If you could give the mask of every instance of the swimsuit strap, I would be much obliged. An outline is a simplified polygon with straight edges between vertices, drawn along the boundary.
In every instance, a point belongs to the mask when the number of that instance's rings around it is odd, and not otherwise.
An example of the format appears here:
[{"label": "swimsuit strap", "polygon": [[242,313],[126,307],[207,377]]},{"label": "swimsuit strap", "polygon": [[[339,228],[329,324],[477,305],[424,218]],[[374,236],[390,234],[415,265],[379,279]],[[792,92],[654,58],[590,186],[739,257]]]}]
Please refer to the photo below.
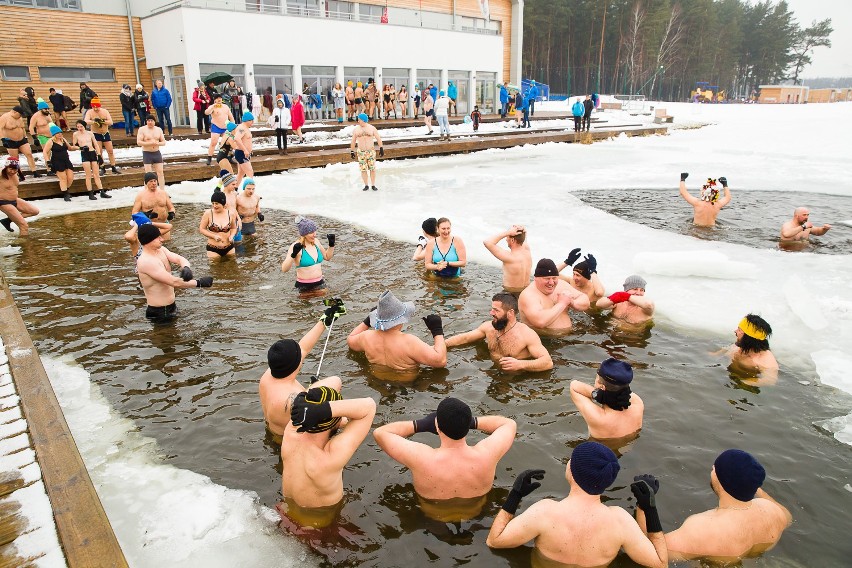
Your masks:
[{"label": "swimsuit strap", "polygon": [[442,259],[446,261],[446,257],[449,253],[453,246],[454,242],[454,237],[455,236],[451,237],[451,242],[446,253],[442,253],[436,240],[435,246],[442,258]]}]

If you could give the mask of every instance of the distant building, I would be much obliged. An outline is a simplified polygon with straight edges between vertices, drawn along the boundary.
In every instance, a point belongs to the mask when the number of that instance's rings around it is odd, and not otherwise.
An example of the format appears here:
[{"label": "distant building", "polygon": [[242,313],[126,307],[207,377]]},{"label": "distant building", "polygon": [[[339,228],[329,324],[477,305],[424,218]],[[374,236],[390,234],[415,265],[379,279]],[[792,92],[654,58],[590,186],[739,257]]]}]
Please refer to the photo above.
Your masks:
[{"label": "distant building", "polygon": [[0,43],[0,111],[13,107],[22,87],[32,86],[37,96],[47,99],[50,86],[78,101],[80,81],[86,81],[119,120],[121,85],[141,83],[149,93],[155,79],[163,79],[174,98],[173,117],[178,124],[189,125],[193,103],[190,97],[197,81],[215,70],[231,74],[246,93],[262,94],[269,87],[276,93],[302,92],[306,83],[310,92],[325,97],[335,82],[375,80],[380,91],[383,84],[405,85],[410,93],[414,83],[446,90],[450,80],[458,87],[458,113],[467,113],[477,104],[483,113],[496,111],[497,85],[506,80],[520,85],[524,0],[427,0],[369,0],[365,1],[323,0],[0,0],[0,18],[4,23],[4,41]]},{"label": "distant building", "polygon": [[802,104],[808,102],[809,87],[805,86],[781,85],[762,85],[759,87],[760,91],[758,102],[762,103],[777,104]]},{"label": "distant building", "polygon": [[828,103],[852,101],[852,88],[823,88],[810,90],[808,97],[808,103]]}]

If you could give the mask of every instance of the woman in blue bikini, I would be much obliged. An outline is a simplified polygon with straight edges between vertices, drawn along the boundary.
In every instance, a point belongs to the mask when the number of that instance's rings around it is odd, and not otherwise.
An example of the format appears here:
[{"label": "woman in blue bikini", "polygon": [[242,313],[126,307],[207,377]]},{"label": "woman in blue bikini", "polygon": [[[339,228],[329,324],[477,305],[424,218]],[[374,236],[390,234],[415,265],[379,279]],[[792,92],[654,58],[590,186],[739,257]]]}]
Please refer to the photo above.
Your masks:
[{"label": "woman in blue bikini", "polygon": [[300,238],[289,247],[287,255],[282,264],[282,271],[287,272],[294,264],[296,268],[296,277],[295,288],[302,294],[317,292],[316,295],[324,294],[325,284],[322,273],[321,264],[324,260],[329,260],[334,256],[335,234],[326,234],[329,245],[326,249],[317,240],[316,235],[318,227],[316,222],[307,218],[298,217],[297,222]]},{"label": "woman in blue bikini", "polygon": [[459,276],[462,268],[466,265],[466,249],[462,238],[451,236],[451,224],[449,219],[443,217],[438,220],[438,237],[426,245],[424,263],[427,270],[434,271],[435,275],[444,278],[451,278]]}]

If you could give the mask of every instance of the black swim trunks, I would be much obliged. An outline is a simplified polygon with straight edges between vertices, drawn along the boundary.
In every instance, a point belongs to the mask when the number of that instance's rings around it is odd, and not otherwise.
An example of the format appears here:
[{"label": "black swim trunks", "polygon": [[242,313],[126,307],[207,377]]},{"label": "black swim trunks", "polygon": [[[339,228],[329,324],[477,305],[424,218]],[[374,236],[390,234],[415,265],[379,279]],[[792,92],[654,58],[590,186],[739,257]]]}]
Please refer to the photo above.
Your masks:
[{"label": "black swim trunks", "polygon": [[243,235],[252,235],[256,233],[255,222],[253,221],[251,222],[243,222],[241,231]]},{"label": "black swim trunks", "polygon": [[145,317],[155,323],[166,323],[174,319],[177,313],[177,307],[174,301],[171,305],[159,307],[147,306],[145,314]]},{"label": "black swim trunks", "polygon": [[98,157],[97,153],[93,150],[89,149],[90,150],[81,150],[81,160],[83,163],[90,162],[98,162]]},{"label": "black swim trunks", "polygon": [[250,161],[250,158],[246,156],[246,155],[242,150],[236,149],[234,152],[234,156],[238,164],[242,164]]},{"label": "black swim trunks", "polygon": [[96,133],[94,133],[94,136],[95,140],[102,142],[110,142],[111,138],[109,132],[107,132],[102,134]]},{"label": "black swim trunks", "polygon": [[145,165],[150,165],[154,164],[163,163],[163,158],[161,153],[158,149],[157,151],[142,151],[143,163]]},{"label": "black swim trunks", "polygon": [[17,200],[0,200],[0,206],[5,205],[11,205],[17,207]]},{"label": "black swim trunks", "polygon": [[226,247],[222,248],[217,248],[212,246],[208,244],[206,247],[207,251],[216,253],[223,257],[227,255],[234,247],[233,242]]},{"label": "black swim trunks", "polygon": [[307,283],[298,281],[295,282],[295,288],[301,293],[309,292],[326,288],[324,278],[316,282]]},{"label": "black swim trunks", "polygon": [[9,149],[17,149],[24,145],[28,144],[28,139],[25,137],[19,140],[13,140],[9,138],[2,138],[2,147]]},{"label": "black swim trunks", "polygon": [[216,156],[216,161],[219,162],[223,160],[229,160],[231,152],[231,148],[228,146],[223,146],[218,152]]}]

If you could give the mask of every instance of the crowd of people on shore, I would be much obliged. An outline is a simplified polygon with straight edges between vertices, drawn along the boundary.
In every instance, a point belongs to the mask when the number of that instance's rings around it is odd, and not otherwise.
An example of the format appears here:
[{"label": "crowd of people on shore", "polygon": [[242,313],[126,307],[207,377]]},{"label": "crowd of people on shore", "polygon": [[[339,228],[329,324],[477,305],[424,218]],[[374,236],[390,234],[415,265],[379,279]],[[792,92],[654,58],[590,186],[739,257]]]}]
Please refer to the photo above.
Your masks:
[{"label": "crowd of people on shore", "polygon": [[[568,496],[560,501],[543,498],[518,515],[519,503],[539,486],[545,470],[530,469],[519,473],[485,541],[492,548],[518,547],[533,540],[536,553],[549,560],[578,565],[606,565],[622,550],[642,566],[666,566],[670,560],[700,558],[726,562],[759,554],[773,547],[792,520],[791,513],[764,490],[765,469],[753,455],[740,449],[725,450],[713,462],[709,481],[719,500],[715,507],[689,517],[676,529],[665,533],[655,501],[660,481],[651,473],[635,472],[629,487],[636,501],[635,517],[602,501],[602,494],[615,483],[620,467],[613,446],[643,430],[644,402],[636,391],[634,368],[626,361],[610,358],[602,361],[591,384],[576,379],[569,383],[570,398],[588,426],[589,440],[575,447],[565,468]],[[489,319],[470,331],[445,338],[442,318],[433,312],[422,319],[433,338],[431,344],[404,330],[416,312],[415,303],[402,301],[389,289],[378,295],[376,307],[352,329],[346,340],[349,350],[365,354],[371,373],[381,380],[405,384],[415,379],[422,367],[447,367],[447,350],[484,341],[494,365],[514,373],[546,371],[555,365],[540,337],[563,337],[573,330],[572,314],[585,311],[610,312],[614,323],[627,333],[639,333],[652,323],[656,305],[645,293],[647,282],[640,274],[626,275],[621,291],[606,291],[598,275],[598,258],[575,247],[561,263],[544,257],[533,264],[525,226],[514,225],[481,243],[502,265],[502,290],[492,297]],[[298,379],[303,362],[325,332],[347,313],[344,299],[326,297],[319,320],[302,338],[277,340],[267,351],[268,368],[259,381],[259,398],[266,426],[279,443],[283,467],[281,515],[292,522],[321,528],[335,521],[345,492],[344,469],[373,427],[377,406],[372,398],[343,399],[341,378],[313,376],[306,388]],[[380,425],[372,431],[377,444],[392,459],[408,468],[425,514],[448,520],[441,503],[451,502],[455,521],[480,515],[495,480],[498,463],[518,441],[516,420],[498,415],[476,416],[464,401],[449,396],[429,415]],[[188,260],[166,249],[175,208],[152,171],[131,210],[133,226],[126,236],[147,302],[146,317],[157,324],[169,323],[177,314],[174,289],[213,286],[212,277],[195,277]],[[234,243],[257,232],[256,221],[264,221],[253,179],[245,179],[238,193],[235,174],[225,171],[199,224],[211,260],[234,258]],[[300,216],[296,220],[297,239],[288,246],[280,269],[286,273],[295,268],[295,289],[303,300],[327,295],[322,264],[336,253],[337,235],[329,233],[322,242],[317,221]],[[447,218],[428,218],[424,222],[411,260],[421,262],[427,278],[462,279],[468,248]],[[734,367],[757,378],[774,378],[779,366],[769,347],[770,325],[758,315],[748,314],[736,325],[734,344],[723,350]],[[716,206],[720,191],[708,188],[701,203]],[[416,434],[437,435],[438,447],[413,440]],[[474,430],[484,435],[477,444],[468,440]],[[731,199],[725,177],[721,178],[726,198]],[[696,223],[707,222],[696,208]]]}]

